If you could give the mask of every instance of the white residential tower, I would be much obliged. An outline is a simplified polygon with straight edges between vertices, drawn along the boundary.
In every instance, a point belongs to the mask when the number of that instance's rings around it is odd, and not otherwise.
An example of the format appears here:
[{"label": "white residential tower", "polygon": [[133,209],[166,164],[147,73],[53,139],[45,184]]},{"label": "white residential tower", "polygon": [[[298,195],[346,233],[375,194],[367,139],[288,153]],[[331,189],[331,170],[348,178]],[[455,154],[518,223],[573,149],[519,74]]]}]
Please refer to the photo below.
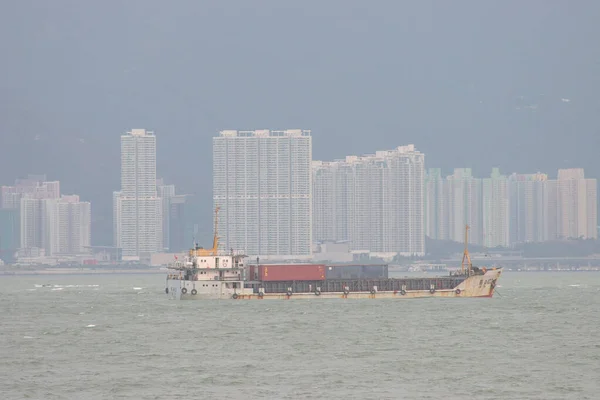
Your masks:
[{"label": "white residential tower", "polygon": [[378,151],[374,154],[363,156],[349,156],[344,160],[329,162],[313,161],[313,220],[315,240],[321,241],[334,240],[349,240],[352,250],[361,250],[377,253],[395,253],[403,255],[423,255],[425,251],[424,200],[424,155],[415,149],[414,145],[399,147],[393,150]]},{"label": "white residential tower", "polygon": [[312,199],[311,174],[312,144],[310,130],[293,129],[281,131],[260,130],[252,131],[239,131],[231,130],[221,131],[218,136],[213,138],[213,199],[215,207],[220,206],[219,226],[222,248],[242,250],[253,256],[300,259],[312,257],[311,242],[312,237],[311,216]]},{"label": "white residential tower", "polygon": [[156,137],[153,132],[142,129],[134,129],[121,136],[121,191],[113,193],[114,235],[115,246],[122,248],[123,259],[138,260],[142,257],[162,250],[162,203],[157,194],[156,177]]}]

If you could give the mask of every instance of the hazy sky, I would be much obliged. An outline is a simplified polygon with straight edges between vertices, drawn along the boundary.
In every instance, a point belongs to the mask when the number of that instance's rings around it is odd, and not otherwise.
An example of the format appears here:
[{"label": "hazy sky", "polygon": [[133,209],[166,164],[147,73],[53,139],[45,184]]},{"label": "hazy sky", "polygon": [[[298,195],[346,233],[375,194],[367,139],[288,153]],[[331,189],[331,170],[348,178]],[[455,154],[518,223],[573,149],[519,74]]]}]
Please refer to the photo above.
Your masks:
[{"label": "hazy sky", "polygon": [[546,172],[554,177],[559,167],[584,167],[588,176],[600,178],[600,24],[600,3],[592,1],[347,1],[203,1],[197,0],[81,1],[3,0],[0,6],[0,184],[11,184],[15,177],[41,172],[62,182],[63,192],[74,192],[93,202],[95,231],[110,229],[112,191],[119,188],[119,134],[131,128],[153,129],[157,134],[159,174],[186,192],[196,193],[210,218],[211,190],[211,137],[220,129],[312,129],[314,159],[330,159],[413,143],[426,154],[426,167],[473,167],[477,175],[487,175],[494,165],[504,172]]}]

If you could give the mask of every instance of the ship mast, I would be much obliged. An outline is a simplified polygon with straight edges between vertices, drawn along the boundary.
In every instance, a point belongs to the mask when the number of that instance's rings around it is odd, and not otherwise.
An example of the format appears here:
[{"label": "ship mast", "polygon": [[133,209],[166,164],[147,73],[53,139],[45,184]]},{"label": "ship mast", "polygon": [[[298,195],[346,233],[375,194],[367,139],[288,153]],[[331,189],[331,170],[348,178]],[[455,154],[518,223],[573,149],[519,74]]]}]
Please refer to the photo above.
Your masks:
[{"label": "ship mast", "polygon": [[218,213],[221,207],[217,206],[215,210],[214,234],[212,251],[213,255],[217,255],[218,241]]},{"label": "ship mast", "polygon": [[[472,268],[472,264],[469,253],[468,248],[468,232],[470,228],[469,225],[465,225],[465,235],[464,250],[462,262],[461,267],[461,272],[463,275],[467,271],[469,275],[470,275]],[[465,259],[467,262],[467,264],[465,264]]]},{"label": "ship mast", "polygon": [[221,207],[216,207],[215,212],[215,219],[213,243],[212,248],[206,249],[198,247],[197,243],[195,243],[194,248],[189,251],[190,258],[191,257],[216,256],[217,256],[218,252],[218,245],[219,241],[218,232],[218,213]]}]

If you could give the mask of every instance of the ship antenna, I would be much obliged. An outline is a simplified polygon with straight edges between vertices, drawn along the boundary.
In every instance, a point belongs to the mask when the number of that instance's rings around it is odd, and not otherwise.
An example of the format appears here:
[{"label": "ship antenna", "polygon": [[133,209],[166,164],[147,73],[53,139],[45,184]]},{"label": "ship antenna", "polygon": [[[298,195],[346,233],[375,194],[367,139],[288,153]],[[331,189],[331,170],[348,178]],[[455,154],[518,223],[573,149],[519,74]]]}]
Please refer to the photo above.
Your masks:
[{"label": "ship antenna", "polygon": [[[472,263],[470,257],[470,255],[468,249],[468,232],[470,228],[468,224],[465,227],[465,241],[464,246],[465,244],[461,268],[461,273],[464,274],[466,269],[467,270],[469,275],[470,275],[472,268]],[[465,259],[468,263],[466,264],[467,268],[465,268]]]},{"label": "ship antenna", "polygon": [[197,249],[198,247],[198,243],[196,239],[196,235],[198,234],[198,225],[196,224],[194,224],[193,237],[193,245],[194,249]]}]

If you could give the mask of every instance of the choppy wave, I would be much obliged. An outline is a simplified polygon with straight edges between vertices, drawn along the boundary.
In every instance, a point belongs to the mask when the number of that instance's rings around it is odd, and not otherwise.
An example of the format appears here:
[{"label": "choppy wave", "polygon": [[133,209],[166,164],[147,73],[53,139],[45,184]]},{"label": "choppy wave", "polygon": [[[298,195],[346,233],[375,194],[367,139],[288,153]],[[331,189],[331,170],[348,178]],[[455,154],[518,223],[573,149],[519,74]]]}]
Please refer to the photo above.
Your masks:
[{"label": "choppy wave", "polygon": [[57,284],[49,285],[51,284],[34,284],[35,289],[36,288],[45,288],[43,287],[52,288],[96,288],[101,286],[97,284],[69,284],[65,285]]},{"label": "choppy wave", "polygon": [[[164,280],[153,276],[128,276],[50,277],[24,277],[17,286],[14,279],[0,279],[0,312],[5,323],[0,324],[0,339],[4,344],[0,375],[5,381],[0,398],[93,398],[114,397],[122,400],[190,397],[190,381],[203,383],[191,397],[226,399],[315,399],[330,398],[357,399],[391,399],[395,398],[463,400],[467,398],[493,400],[516,399],[588,399],[597,398],[598,340],[592,334],[600,324],[597,302],[600,288],[600,273],[552,274],[506,274],[501,278],[501,294],[490,299],[385,300],[257,301],[171,301],[164,294]],[[22,290],[40,283],[51,284],[33,293]],[[201,357],[192,352],[201,348]],[[64,288],[59,294],[50,290]]]}]

